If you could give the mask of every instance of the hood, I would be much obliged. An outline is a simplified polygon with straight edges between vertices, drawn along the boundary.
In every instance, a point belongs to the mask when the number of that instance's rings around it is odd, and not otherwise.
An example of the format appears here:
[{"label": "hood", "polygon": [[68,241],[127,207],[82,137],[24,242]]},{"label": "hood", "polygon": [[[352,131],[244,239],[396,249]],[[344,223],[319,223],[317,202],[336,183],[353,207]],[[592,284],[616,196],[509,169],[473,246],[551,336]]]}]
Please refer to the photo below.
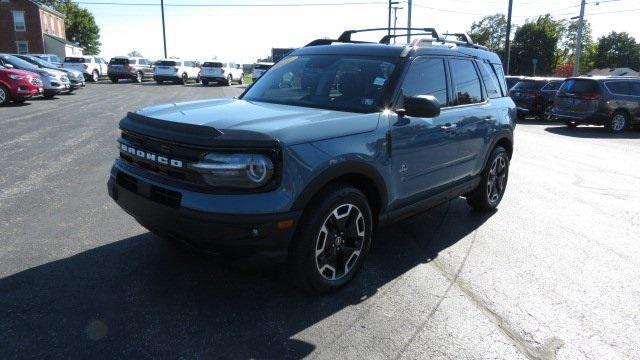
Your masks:
[{"label": "hood", "polygon": [[365,114],[313,108],[247,101],[239,99],[214,99],[183,103],[161,105],[144,108],[136,113],[145,117],[170,122],[188,125],[204,126],[218,130],[224,134],[226,129],[228,133],[247,132],[265,134],[285,144],[293,144],[313,141],[372,131],[378,127],[379,113],[373,113]]},{"label": "hood", "polygon": [[16,69],[12,69],[0,68],[0,73],[7,74],[12,74],[16,75],[25,76],[39,77],[38,74],[34,73],[34,72]]},{"label": "hood", "polygon": [[66,73],[62,71],[54,69],[46,68],[40,68],[38,72],[41,76],[45,76],[45,72],[47,73],[54,74],[56,78],[60,78],[62,75],[66,75]]}]

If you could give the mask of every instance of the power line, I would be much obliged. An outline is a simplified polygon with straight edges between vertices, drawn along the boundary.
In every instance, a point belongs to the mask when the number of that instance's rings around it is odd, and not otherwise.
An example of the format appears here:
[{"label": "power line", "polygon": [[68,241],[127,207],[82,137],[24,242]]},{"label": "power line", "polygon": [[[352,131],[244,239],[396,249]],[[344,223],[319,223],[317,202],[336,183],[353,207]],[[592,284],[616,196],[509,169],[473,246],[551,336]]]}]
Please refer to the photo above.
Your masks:
[{"label": "power line", "polygon": [[[386,4],[386,2],[334,2],[330,3],[295,3],[291,4],[269,3],[225,4],[164,4],[165,7],[294,7],[317,6],[334,6],[357,5],[369,5]],[[125,6],[160,6],[160,3],[135,3],[113,2],[98,2],[76,1],[75,4],[88,5],[102,5]]]}]

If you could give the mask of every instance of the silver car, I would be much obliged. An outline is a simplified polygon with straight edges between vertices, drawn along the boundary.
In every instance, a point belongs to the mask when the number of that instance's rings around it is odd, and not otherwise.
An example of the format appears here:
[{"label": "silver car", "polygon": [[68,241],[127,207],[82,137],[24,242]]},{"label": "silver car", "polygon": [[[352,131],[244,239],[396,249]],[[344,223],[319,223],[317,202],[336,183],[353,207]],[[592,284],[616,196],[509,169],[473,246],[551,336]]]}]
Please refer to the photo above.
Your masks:
[{"label": "silver car", "polygon": [[33,55],[23,55],[15,54],[13,55],[28,62],[42,69],[48,69],[61,71],[67,74],[70,82],[70,92],[85,86],[85,80],[83,72],[74,69],[70,69],[60,68],[53,64]]}]

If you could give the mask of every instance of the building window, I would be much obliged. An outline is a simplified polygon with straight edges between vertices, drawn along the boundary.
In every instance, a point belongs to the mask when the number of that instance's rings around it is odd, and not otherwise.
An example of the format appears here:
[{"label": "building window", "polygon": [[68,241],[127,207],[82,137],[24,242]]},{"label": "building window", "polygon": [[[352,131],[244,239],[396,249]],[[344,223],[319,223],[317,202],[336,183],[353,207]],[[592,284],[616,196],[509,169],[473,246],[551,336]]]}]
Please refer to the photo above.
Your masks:
[{"label": "building window", "polygon": [[16,41],[16,46],[18,54],[29,54],[28,43],[27,41]]},{"label": "building window", "polygon": [[14,30],[22,32],[26,31],[26,29],[24,11],[12,11],[13,17],[14,26]]}]

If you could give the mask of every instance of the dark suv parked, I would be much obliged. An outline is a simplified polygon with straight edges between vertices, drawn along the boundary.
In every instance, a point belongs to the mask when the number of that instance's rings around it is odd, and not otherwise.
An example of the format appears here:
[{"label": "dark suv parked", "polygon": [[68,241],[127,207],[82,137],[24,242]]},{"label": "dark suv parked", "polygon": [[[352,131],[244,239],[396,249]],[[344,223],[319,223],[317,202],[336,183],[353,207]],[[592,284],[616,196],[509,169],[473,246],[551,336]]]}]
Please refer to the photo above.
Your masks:
[{"label": "dark suv parked", "polygon": [[119,158],[115,161],[108,183],[109,196],[146,228],[163,237],[178,239],[208,250],[246,255],[257,252],[287,256],[291,276],[298,285],[313,292],[331,291],[349,282],[360,267],[370,247],[374,226],[408,216],[458,196],[465,196],[472,208],[482,211],[492,210],[499,205],[506,188],[516,114],[514,102],[508,97],[500,57],[462,36],[463,41],[445,40],[433,28],[413,29],[422,36],[408,45],[389,45],[390,34],[377,43],[352,42],[351,35],[364,30],[345,31],[337,40],[320,39],[292,52],[266,72],[237,99],[218,99],[148,107],[128,114],[120,121]]},{"label": "dark suv parked", "polygon": [[510,90],[510,95],[517,107],[519,117],[523,117],[526,115],[532,115],[540,117],[548,117],[552,109],[554,99],[556,92],[562,84],[565,79],[555,78],[550,78],[533,77],[523,79],[516,83]]},{"label": "dark suv parked", "polygon": [[113,83],[117,83],[121,79],[128,79],[140,83],[145,79],[149,79],[153,78],[153,68],[152,63],[149,59],[134,57],[115,57],[110,59],[108,66],[108,77]]},{"label": "dark suv parked", "polygon": [[579,77],[567,79],[557,93],[552,114],[557,118],[564,121],[568,127],[574,127],[585,124],[604,125],[610,132],[618,132],[640,123],[640,78],[624,77]]}]

